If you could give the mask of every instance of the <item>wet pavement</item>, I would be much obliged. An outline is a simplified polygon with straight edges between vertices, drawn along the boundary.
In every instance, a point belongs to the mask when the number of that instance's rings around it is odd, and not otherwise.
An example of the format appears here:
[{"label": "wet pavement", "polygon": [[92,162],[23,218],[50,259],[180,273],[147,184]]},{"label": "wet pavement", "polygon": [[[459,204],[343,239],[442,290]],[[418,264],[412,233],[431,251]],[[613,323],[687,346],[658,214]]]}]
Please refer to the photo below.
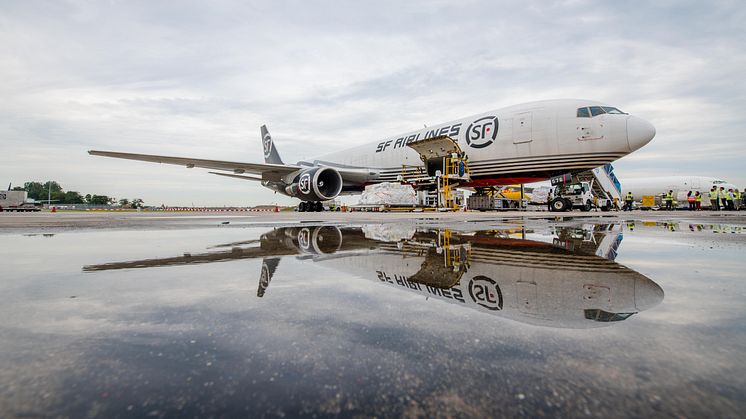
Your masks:
[{"label": "wet pavement", "polygon": [[411,217],[401,222],[340,224],[327,219],[269,225],[233,217],[225,224],[217,218],[189,218],[144,229],[27,228],[6,230],[0,234],[0,254],[4,255],[0,280],[0,410],[2,416],[89,417],[173,416],[330,417],[370,416],[447,417],[567,416],[642,417],[742,417],[746,404],[746,286],[744,282],[746,235],[739,220],[653,219],[649,221],[569,217],[503,218],[494,216],[471,222]]}]

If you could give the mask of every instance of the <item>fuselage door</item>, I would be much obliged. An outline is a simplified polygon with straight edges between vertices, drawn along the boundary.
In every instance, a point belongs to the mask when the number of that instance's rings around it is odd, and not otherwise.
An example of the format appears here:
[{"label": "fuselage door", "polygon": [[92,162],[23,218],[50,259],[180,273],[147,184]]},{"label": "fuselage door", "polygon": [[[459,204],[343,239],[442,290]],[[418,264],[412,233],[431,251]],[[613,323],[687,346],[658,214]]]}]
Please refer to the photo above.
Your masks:
[{"label": "fuselage door", "polygon": [[515,115],[513,123],[513,143],[516,144],[531,142],[532,140],[532,126],[533,112],[523,112]]},{"label": "fuselage door", "polygon": [[577,118],[578,122],[578,140],[583,141],[603,139],[605,134],[605,126],[607,122],[607,116],[600,106],[589,106],[591,117],[589,118],[585,117],[581,118]]}]

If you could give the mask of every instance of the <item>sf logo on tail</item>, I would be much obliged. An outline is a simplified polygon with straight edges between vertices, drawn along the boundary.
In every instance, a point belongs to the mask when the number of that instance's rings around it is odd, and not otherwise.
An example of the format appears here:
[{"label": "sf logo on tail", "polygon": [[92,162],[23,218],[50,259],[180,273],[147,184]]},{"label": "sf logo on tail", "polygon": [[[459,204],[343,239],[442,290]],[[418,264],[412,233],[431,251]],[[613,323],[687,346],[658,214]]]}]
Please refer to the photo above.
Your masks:
[{"label": "sf logo on tail", "polygon": [[263,141],[264,158],[268,158],[269,157],[272,151],[272,141],[271,137],[269,133],[268,133],[264,136]]}]

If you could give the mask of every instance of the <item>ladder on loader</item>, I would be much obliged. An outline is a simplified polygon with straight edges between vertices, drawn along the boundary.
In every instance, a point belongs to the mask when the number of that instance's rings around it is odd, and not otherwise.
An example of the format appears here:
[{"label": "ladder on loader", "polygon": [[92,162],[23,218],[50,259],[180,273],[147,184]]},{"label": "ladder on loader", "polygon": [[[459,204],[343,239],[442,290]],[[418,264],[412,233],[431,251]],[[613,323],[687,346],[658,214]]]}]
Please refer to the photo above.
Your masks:
[{"label": "ladder on loader", "polygon": [[[435,185],[437,192],[437,207],[450,210],[458,210],[453,194],[453,189],[461,183],[470,181],[468,165],[468,160],[455,139],[446,135],[442,135],[410,143],[407,146],[417,151],[424,164],[424,172],[416,178],[404,181],[415,181],[424,188],[431,188]],[[407,172],[407,168],[403,166],[402,173]]]},{"label": "ladder on loader", "polygon": [[[621,186],[613,171],[613,166],[607,163],[594,169],[577,174],[576,177],[580,182],[586,181],[590,184],[594,196],[597,197],[598,202],[595,204],[600,208],[610,209],[615,208],[620,208],[622,198],[621,193]],[[608,207],[606,204],[608,201]]]},{"label": "ladder on loader", "polygon": [[442,251],[444,258],[444,266],[451,269],[455,272],[468,269],[471,258],[471,245],[467,243],[452,244],[452,232],[450,229],[446,229],[438,234],[438,248]]}]

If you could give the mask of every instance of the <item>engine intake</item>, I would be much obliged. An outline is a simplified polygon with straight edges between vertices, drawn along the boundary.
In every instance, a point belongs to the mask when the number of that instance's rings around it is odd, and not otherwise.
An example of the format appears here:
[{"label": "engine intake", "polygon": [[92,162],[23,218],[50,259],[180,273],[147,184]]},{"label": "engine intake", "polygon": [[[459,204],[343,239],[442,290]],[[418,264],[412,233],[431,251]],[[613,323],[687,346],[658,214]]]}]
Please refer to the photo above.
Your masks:
[{"label": "engine intake", "polygon": [[304,201],[323,201],[333,199],[338,196],[342,189],[343,183],[342,177],[337,170],[327,167],[320,167],[305,170],[298,175],[289,186],[285,187],[285,192],[290,196],[298,198]]}]

